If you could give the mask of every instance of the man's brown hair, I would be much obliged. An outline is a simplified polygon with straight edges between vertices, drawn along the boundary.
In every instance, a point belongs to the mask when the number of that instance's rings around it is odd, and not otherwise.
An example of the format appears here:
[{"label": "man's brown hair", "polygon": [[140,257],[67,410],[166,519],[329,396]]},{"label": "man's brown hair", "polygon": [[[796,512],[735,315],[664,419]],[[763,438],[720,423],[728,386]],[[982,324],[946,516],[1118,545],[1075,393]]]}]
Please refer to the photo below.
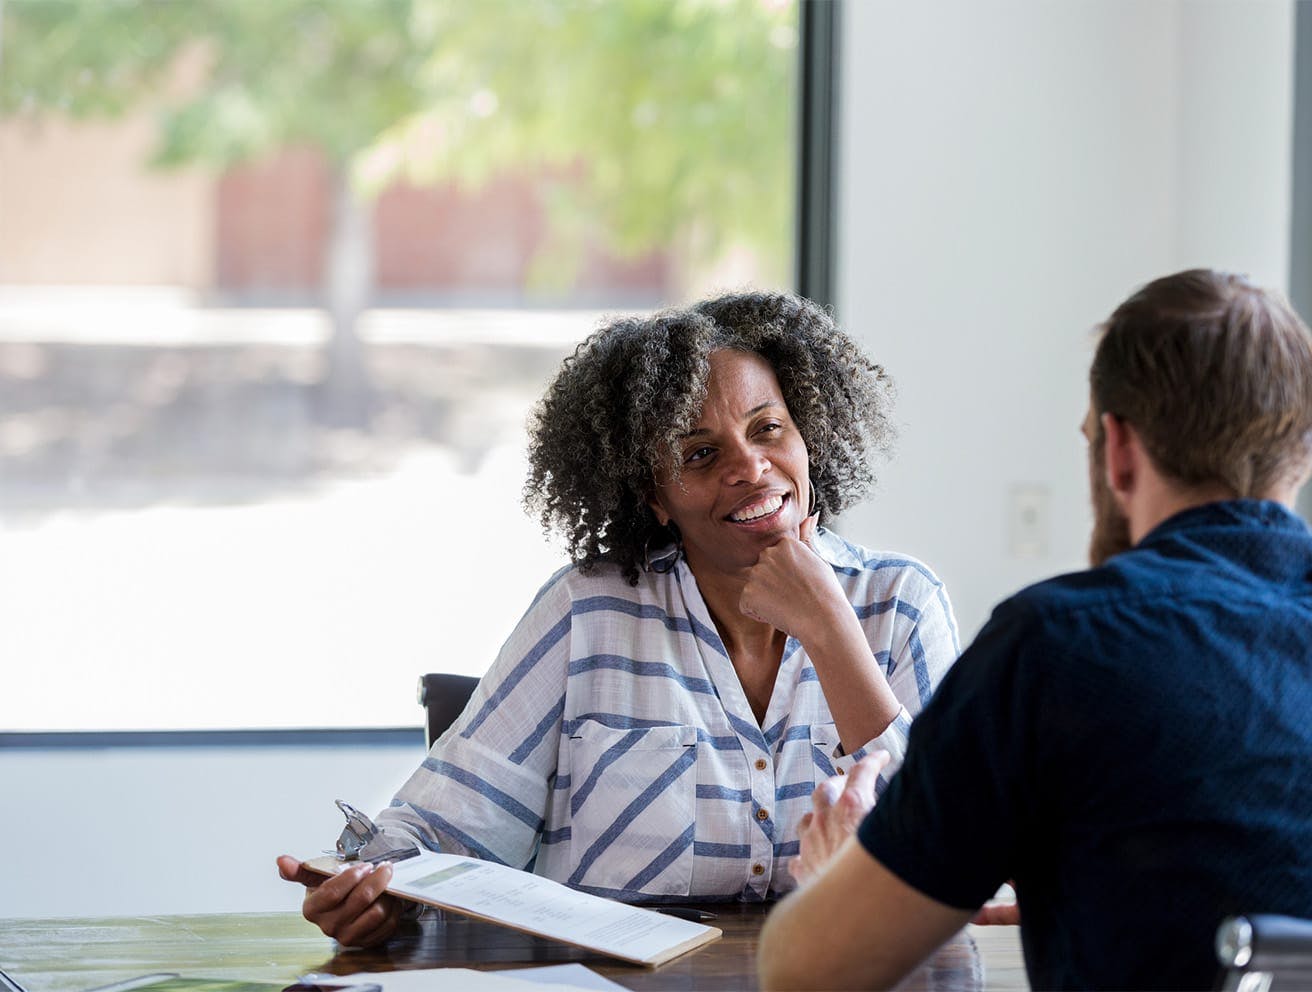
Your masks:
[{"label": "man's brown hair", "polygon": [[1299,480],[1312,459],[1312,334],[1281,295],[1255,286],[1242,276],[1197,268],[1161,278],[1144,286],[1118,307],[1104,326],[1089,375],[1094,415],[1109,412],[1133,425],[1158,469],[1188,488],[1222,485],[1238,498],[1260,498]]}]

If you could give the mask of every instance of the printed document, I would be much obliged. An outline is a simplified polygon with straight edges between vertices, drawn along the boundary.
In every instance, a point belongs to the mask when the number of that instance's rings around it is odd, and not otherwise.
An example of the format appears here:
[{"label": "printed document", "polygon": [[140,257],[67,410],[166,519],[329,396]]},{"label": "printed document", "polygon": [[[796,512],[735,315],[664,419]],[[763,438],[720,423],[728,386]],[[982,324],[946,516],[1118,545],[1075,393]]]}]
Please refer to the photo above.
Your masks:
[{"label": "printed document", "polygon": [[[718,929],[581,892],[535,874],[463,856],[429,852],[395,863],[389,892],[408,899],[458,911],[538,935],[570,943],[625,960],[648,965],[659,964],[720,936]],[[332,875],[353,864],[328,857],[306,861],[306,868]]]}]

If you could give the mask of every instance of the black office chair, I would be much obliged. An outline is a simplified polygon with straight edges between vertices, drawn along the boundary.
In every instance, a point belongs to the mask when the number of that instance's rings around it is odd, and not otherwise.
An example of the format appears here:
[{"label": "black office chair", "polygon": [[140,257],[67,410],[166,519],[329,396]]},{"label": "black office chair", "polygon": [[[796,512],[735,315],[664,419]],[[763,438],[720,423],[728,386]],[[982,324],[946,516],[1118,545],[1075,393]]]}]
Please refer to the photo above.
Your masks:
[{"label": "black office chair", "polygon": [[426,747],[430,749],[434,741],[444,733],[463,711],[479,681],[478,677],[439,673],[422,675],[418,687],[418,701],[426,710]]},{"label": "black office chair", "polygon": [[1217,956],[1223,969],[1219,986],[1222,992],[1281,992],[1312,989],[1312,920],[1273,915],[1249,915],[1227,918],[1218,928],[1216,943]]}]

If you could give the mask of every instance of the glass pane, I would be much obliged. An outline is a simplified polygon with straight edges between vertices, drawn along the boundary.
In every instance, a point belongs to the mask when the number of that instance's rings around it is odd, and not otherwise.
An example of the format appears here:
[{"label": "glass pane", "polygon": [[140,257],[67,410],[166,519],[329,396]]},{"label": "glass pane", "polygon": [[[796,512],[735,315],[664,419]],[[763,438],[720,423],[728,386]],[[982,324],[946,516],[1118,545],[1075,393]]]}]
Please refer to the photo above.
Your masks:
[{"label": "glass pane", "polygon": [[480,673],[563,554],[520,509],[525,417],[562,357],[608,313],[647,309],[745,285],[787,287],[791,260],[798,9],[794,0],[169,0],[0,0],[0,653],[6,672],[0,731],[418,725],[415,682],[423,671]]}]

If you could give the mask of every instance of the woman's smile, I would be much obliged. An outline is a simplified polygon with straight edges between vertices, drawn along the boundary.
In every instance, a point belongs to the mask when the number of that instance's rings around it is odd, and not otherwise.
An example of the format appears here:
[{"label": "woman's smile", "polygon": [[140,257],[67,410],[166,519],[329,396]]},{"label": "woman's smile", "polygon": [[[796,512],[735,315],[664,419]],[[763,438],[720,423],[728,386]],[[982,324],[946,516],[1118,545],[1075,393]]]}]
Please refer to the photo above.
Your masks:
[{"label": "woman's smile", "polygon": [[762,499],[755,498],[746,505],[732,512],[725,519],[737,525],[755,525],[772,524],[781,513],[789,494],[770,494]]}]

